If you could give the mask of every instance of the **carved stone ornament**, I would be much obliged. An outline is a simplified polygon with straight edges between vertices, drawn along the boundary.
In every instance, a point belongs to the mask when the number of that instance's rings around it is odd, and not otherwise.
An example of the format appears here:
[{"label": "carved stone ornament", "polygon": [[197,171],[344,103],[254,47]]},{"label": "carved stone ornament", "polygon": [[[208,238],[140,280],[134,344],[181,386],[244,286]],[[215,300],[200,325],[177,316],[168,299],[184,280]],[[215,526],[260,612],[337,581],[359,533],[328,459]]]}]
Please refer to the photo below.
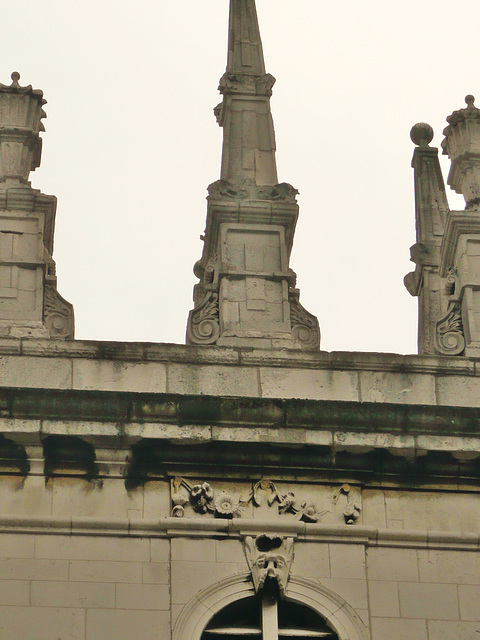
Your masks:
[{"label": "carved stone ornament", "polygon": [[73,340],[74,338],[74,315],[73,306],[60,295],[54,284],[46,284],[44,288],[44,306],[43,311],[44,319],[44,323],[49,332],[51,338]]},{"label": "carved stone ornament", "polygon": [[249,491],[241,495],[236,495],[232,492],[224,489],[217,493],[209,483],[202,481],[191,484],[181,477],[172,479],[172,517],[184,517],[187,504],[196,513],[201,515],[210,514],[217,518],[239,518],[250,503],[255,508],[260,508],[263,504],[272,509],[276,504],[278,515],[283,516],[289,513],[294,519],[309,523],[316,523],[328,513],[332,512],[342,495],[345,505],[342,512],[345,524],[352,525],[359,519],[361,510],[359,502],[353,499],[350,485],[343,484],[335,490],[329,501],[333,509],[318,506],[311,500],[299,501],[292,490],[281,492],[271,480],[265,479],[254,483]]},{"label": "carved stone ornament", "polygon": [[306,310],[300,303],[297,294],[289,296],[292,336],[301,343],[302,349],[309,350],[318,350],[320,343],[320,333],[319,324],[317,318]]},{"label": "carved stone ornament", "polygon": [[443,153],[448,155],[452,163],[448,179],[448,183],[457,193],[461,193],[464,197],[467,207],[479,206],[480,202],[480,110],[474,104],[475,98],[471,95],[466,95],[465,100],[467,107],[453,112],[447,119],[448,125],[443,131],[445,138],[442,142]]},{"label": "carved stone ornament", "polygon": [[224,95],[229,94],[248,94],[271,97],[272,90],[276,80],[270,73],[256,76],[239,73],[232,73],[227,71],[220,79],[218,89],[220,93]]},{"label": "carved stone ornament", "polygon": [[238,499],[227,491],[221,491],[215,498],[213,489],[209,483],[205,482],[201,482],[191,485],[184,479],[176,477],[172,482],[172,516],[177,517],[184,517],[185,513],[185,505],[190,504],[194,512],[201,514],[209,513],[214,515],[215,517],[229,519],[241,516],[241,506]]},{"label": "carved stone ornament", "polygon": [[442,355],[452,356],[461,355],[465,348],[465,340],[462,321],[460,304],[455,301],[450,301],[446,315],[437,322],[435,336],[435,350]]},{"label": "carved stone ornament", "polygon": [[243,184],[240,186],[235,185],[226,180],[218,180],[208,186],[209,196],[214,199],[228,198],[229,199],[241,199],[279,201],[295,203],[298,190],[288,183],[281,183],[274,186],[250,184]]},{"label": "carved stone ornament", "polygon": [[44,127],[41,121],[46,115],[42,107],[46,103],[41,90],[33,90],[31,86],[21,87],[19,83],[20,76],[19,72],[13,72],[11,76],[12,82],[11,86],[0,84],[0,152],[0,182],[11,181],[22,183],[28,183],[29,173],[40,165],[42,142],[38,132],[44,131]]},{"label": "carved stone ornament", "polygon": [[206,293],[203,302],[191,311],[190,310],[187,326],[187,344],[197,344],[204,345],[213,344],[218,340],[220,333],[218,293],[210,291]]},{"label": "carved stone ornament", "polygon": [[257,593],[261,591],[267,581],[272,581],[277,582],[279,593],[282,597],[285,593],[288,581],[294,556],[294,543],[293,538],[289,537],[273,536],[264,534],[256,537],[247,536],[244,541],[246,558],[250,569],[255,590]]}]

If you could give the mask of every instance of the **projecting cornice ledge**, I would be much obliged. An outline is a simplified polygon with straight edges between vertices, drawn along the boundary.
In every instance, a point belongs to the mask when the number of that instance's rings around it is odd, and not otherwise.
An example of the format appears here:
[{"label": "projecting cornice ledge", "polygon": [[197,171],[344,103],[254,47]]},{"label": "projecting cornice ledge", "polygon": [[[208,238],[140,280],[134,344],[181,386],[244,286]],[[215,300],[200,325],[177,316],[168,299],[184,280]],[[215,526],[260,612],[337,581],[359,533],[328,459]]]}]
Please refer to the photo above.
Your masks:
[{"label": "projecting cornice ledge", "polygon": [[228,397],[33,389],[3,389],[0,393],[0,435],[0,462],[20,475],[35,472],[48,476],[74,473],[88,479],[109,476],[124,477],[131,488],[152,479],[182,474],[186,470],[199,475],[228,468],[233,476],[243,477],[247,470],[255,474],[268,468],[273,474],[281,470],[283,475],[311,477],[320,473],[331,479],[348,476],[360,482],[383,482],[393,478],[408,483],[428,484],[442,482],[478,483],[480,476],[480,409],[333,401]]}]

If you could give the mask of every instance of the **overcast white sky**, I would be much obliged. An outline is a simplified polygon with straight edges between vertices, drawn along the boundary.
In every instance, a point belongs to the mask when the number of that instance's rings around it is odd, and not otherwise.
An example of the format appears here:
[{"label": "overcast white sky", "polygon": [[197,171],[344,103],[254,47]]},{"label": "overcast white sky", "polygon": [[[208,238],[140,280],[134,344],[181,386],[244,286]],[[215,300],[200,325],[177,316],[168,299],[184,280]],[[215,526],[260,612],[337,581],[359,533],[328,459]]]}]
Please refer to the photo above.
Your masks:
[{"label": "overcast white sky", "polygon": [[[211,109],[219,102],[217,86],[226,64],[228,0],[12,0],[2,3],[2,36],[0,40],[0,82],[9,83],[12,70],[21,72],[21,83],[43,89],[47,102],[42,167],[32,174],[33,186],[58,197],[55,255],[60,293],[75,305],[77,338],[169,342],[183,342],[195,279],[191,268],[200,256],[206,209],[206,186],[219,177],[222,130],[217,126]],[[480,4],[477,0],[464,0],[458,7],[441,0],[380,1],[256,0],[268,72],[278,78],[271,103],[276,127],[279,179],[299,188],[300,217],[290,266],[297,272],[302,304],[320,319],[323,349],[416,352],[416,302],[403,287],[403,276],[414,267],[409,261],[409,246],[415,243],[411,129],[415,122],[428,121],[435,130],[434,144],[439,147],[446,115],[463,106],[466,93],[480,94],[478,31]],[[463,208],[462,199],[450,192],[451,208]]]}]

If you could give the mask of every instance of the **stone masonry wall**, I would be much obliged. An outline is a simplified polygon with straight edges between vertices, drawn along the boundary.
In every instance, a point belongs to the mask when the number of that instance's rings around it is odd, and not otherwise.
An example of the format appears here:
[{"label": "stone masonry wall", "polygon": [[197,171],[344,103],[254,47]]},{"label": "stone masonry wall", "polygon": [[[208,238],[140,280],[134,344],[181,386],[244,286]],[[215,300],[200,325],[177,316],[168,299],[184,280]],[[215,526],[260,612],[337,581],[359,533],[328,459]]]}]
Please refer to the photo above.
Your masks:
[{"label": "stone masonry wall", "polygon": [[[5,640],[16,637],[39,640],[138,640],[169,640],[170,630],[183,607],[203,589],[229,576],[245,573],[248,569],[240,540],[226,537],[222,539],[179,537],[170,538],[79,536],[51,534],[0,534],[0,639]],[[480,631],[478,604],[480,600],[480,555],[478,551],[455,549],[404,548],[356,543],[311,542],[296,540],[292,574],[322,585],[335,592],[349,603],[371,632],[372,639],[419,640],[476,640]]]}]

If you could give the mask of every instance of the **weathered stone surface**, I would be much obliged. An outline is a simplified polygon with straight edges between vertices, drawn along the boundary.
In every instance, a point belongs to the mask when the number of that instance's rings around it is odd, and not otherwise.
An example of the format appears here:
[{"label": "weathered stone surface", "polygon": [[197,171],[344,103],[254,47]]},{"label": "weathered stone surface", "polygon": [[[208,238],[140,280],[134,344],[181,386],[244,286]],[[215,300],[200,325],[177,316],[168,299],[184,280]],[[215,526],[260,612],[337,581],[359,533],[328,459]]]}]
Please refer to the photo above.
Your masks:
[{"label": "weathered stone surface", "polygon": [[275,156],[276,145],[270,106],[270,98],[275,78],[266,73],[254,0],[232,1],[230,7],[229,42],[227,69],[220,81],[219,89],[224,99],[214,110],[218,123],[224,128],[221,179],[210,185],[203,254],[193,270],[200,281],[194,288],[194,309],[190,312],[187,324],[187,343],[198,345],[216,345],[319,351],[320,333],[317,319],[300,305],[295,273],[289,268],[289,259],[298,212],[296,201],[297,190],[285,183],[278,184]]},{"label": "weathered stone surface", "polygon": [[55,263],[52,257],[56,199],[31,188],[28,178],[30,172],[40,165],[42,142],[38,132],[45,130],[41,121],[45,116],[43,93],[30,87],[21,87],[19,83],[20,74],[13,72],[11,86],[0,84],[0,337],[23,337],[72,339],[74,335],[73,307],[61,297],[57,290],[55,270]]}]

